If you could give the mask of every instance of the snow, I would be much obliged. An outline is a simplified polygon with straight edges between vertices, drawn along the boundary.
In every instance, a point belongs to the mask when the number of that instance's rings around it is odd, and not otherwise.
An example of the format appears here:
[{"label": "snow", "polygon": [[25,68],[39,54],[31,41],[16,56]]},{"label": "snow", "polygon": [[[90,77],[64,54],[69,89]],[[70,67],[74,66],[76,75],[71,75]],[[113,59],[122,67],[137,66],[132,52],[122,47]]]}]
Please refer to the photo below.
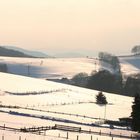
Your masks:
[{"label": "snow", "polygon": [[[96,58],[48,58],[44,59],[40,58],[20,58],[4,57],[0,57],[0,63],[2,63],[6,64],[8,69],[8,73],[11,73],[26,76],[34,77],[38,78],[55,79],[59,78],[59,79],[64,77],[71,78],[75,75],[81,72],[85,72],[91,75],[92,71],[97,71],[103,69],[110,71],[112,73],[114,73],[114,71],[110,65],[110,64],[107,63],[99,60]],[[123,74],[124,77],[127,77],[131,75],[136,74],[140,72],[140,57],[130,56],[132,57],[119,57],[120,62],[121,66],[121,70]]]},{"label": "snow", "polygon": [[[0,63],[2,63],[6,64],[8,69],[8,73],[11,73],[26,76],[34,77],[38,78],[51,79],[60,79],[64,77],[71,78],[75,75],[81,72],[85,72],[90,75],[92,72],[93,71],[97,71],[103,69],[110,71],[112,73],[114,73],[114,71],[110,65],[110,64],[107,63],[99,60],[96,58],[49,58],[45,59],[39,58],[18,58],[4,57],[0,57]],[[131,75],[136,74],[140,72],[140,57],[130,56],[132,57],[119,57],[121,68],[122,73],[124,78],[126,78]]]},{"label": "snow", "polygon": [[[130,136],[132,132],[127,130],[123,130],[106,128],[94,127],[90,125],[93,123],[98,123],[104,119],[117,120],[122,117],[129,117],[131,112],[131,107],[133,99],[134,98],[122,96],[109,93],[104,93],[109,103],[106,107],[104,106],[100,106],[95,103],[95,97],[98,93],[98,91],[92,90],[87,89],[69,85],[57,83],[45,80],[32,78],[21,76],[14,75],[12,74],[0,73],[0,100],[2,105],[7,105],[18,106],[22,107],[20,109],[12,108],[0,108],[0,123],[1,125],[5,124],[6,126],[10,126],[19,128],[23,127],[44,126],[52,126],[58,124],[68,125],[81,127],[83,129],[88,130],[92,130],[100,132],[100,128],[104,132],[121,134]],[[46,139],[58,139],[54,136],[58,136],[59,132],[62,135],[66,135],[66,132],[58,131],[51,130],[46,132],[49,136],[36,136],[40,140],[46,137]],[[80,140],[86,140],[90,139],[91,135],[89,134],[75,133],[71,133],[71,139],[76,139],[76,136],[79,135]],[[33,115],[38,117],[31,117],[15,115],[10,113],[12,111],[21,113]],[[4,131],[6,137],[12,135],[13,140],[20,136],[20,133],[16,135],[12,132],[8,132],[8,134]],[[95,134],[94,138],[104,139],[111,140],[111,137],[103,137]],[[40,119],[41,116],[53,118],[55,119]],[[35,91],[40,94],[32,95],[28,94]],[[21,134],[25,137],[32,134]],[[42,95],[40,93],[41,91],[45,91]],[[17,95],[9,94],[11,93],[17,93]],[[30,110],[29,108],[33,108],[35,110]],[[27,138],[30,140],[31,135]],[[27,94],[26,96],[21,93],[23,93]],[[119,140],[121,138],[114,138]],[[2,132],[0,132],[0,135],[2,135]],[[34,134],[32,138],[34,140]]]},{"label": "snow", "polygon": [[34,77],[41,78],[60,78],[65,77],[70,78],[74,76],[76,74],[81,72],[85,72],[89,74],[93,71],[95,67],[94,65],[97,60],[93,59],[81,58],[69,58],[65,59],[61,58],[49,58],[45,59],[33,58],[18,58],[4,57],[0,57],[0,63],[8,64],[7,65],[9,74],[10,73],[17,74],[21,75]]},{"label": "snow", "polygon": [[[81,58],[57,59],[53,58],[49,59],[21,58],[0,57],[0,63],[7,63],[8,71],[9,72],[14,74],[0,73],[0,104],[3,105],[19,106],[19,109],[15,108],[0,108],[0,126],[5,124],[7,126],[19,128],[23,127],[44,126],[52,126],[56,124],[61,124],[65,125],[81,127],[82,129],[95,131],[100,132],[100,131],[109,133],[120,134],[120,133],[124,135],[129,136],[134,132],[127,130],[116,129],[112,129],[104,127],[94,127],[90,124],[97,124],[104,121],[104,119],[117,120],[122,117],[129,117],[131,113],[131,109],[133,98],[117,95],[110,93],[104,93],[106,97],[109,104],[105,106],[100,106],[95,103],[95,98],[98,93],[98,91],[78,87],[69,85],[52,82],[47,80],[32,78],[31,77],[44,78],[59,78],[66,77],[71,78],[76,74],[80,72],[85,72],[89,74],[94,70],[98,71],[100,69],[107,69],[112,72],[111,68],[108,64],[100,63],[98,59]],[[43,139],[52,140],[60,140],[66,139],[66,132],[61,131],[57,130],[52,130],[46,131],[46,136],[41,136],[33,134],[25,133],[14,132],[5,130],[0,130],[0,137],[5,136],[5,140],[9,140],[11,136],[13,140],[17,140],[21,135],[22,139],[31,140],[45,140]],[[139,72],[139,67],[134,66],[132,60],[130,63],[131,58],[121,58],[121,69],[124,75],[128,76]],[[79,136],[79,140],[91,140],[91,134],[77,133],[69,132],[70,139],[76,140],[77,135]],[[93,139],[104,140],[112,140],[112,137],[107,136],[93,135]],[[10,114],[11,110],[20,113],[29,114],[33,117],[22,116],[18,115]],[[41,119],[41,116],[52,118],[55,119]],[[126,140],[123,138],[119,138],[115,137],[114,140]],[[60,133],[61,137],[57,138]],[[139,61],[137,61],[137,65],[139,65]],[[24,76],[30,76],[30,78]],[[34,96],[33,93],[37,93]],[[18,74],[20,75],[13,75]]]},{"label": "snow", "polygon": [[[26,139],[27,140],[66,140],[66,136],[67,134],[66,132],[58,131],[47,131],[46,136],[34,135],[35,134],[21,133],[8,131],[2,130],[0,132],[1,137],[2,136],[4,136],[4,140],[10,140],[8,139],[12,138],[12,140],[19,140],[21,136],[21,139],[24,140]],[[97,135],[82,134],[78,133],[80,134],[72,133],[70,131],[69,135],[69,139],[72,140],[77,140],[77,135],[79,138],[79,140],[91,140],[91,136],[92,136],[94,140],[112,140],[112,138],[112,137],[101,136]],[[122,138],[114,138],[113,140],[126,140],[128,139]],[[59,136],[60,133],[60,138]]]},{"label": "snow", "polygon": [[121,65],[121,69],[123,76],[127,78],[129,76],[137,74],[140,72],[139,65],[140,65],[140,61],[137,62],[137,65],[136,65],[133,63],[131,62],[135,62],[135,60],[132,56],[132,58],[124,58],[126,59],[122,58],[120,59]]},{"label": "snow", "polygon": [[140,56],[128,56],[130,57],[125,57],[120,59],[132,65],[138,69],[140,69]]}]

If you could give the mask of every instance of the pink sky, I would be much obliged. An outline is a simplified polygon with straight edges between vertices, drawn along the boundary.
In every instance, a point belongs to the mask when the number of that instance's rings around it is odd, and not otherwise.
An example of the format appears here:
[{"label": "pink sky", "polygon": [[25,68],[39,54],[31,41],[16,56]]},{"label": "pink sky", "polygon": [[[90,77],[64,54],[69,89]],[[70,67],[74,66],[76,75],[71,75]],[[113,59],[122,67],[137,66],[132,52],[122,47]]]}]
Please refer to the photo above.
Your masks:
[{"label": "pink sky", "polygon": [[106,51],[117,54],[130,52],[131,48],[135,45],[140,44],[140,0],[0,0],[0,45],[8,45],[37,50],[42,50],[51,53],[66,51],[93,52]]}]

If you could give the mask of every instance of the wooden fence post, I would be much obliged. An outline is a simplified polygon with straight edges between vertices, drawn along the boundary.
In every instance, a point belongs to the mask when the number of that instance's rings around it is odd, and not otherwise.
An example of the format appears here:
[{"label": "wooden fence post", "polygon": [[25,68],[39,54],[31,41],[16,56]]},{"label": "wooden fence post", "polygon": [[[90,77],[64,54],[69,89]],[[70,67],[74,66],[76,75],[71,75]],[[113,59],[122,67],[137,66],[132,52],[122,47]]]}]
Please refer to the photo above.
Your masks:
[{"label": "wooden fence post", "polygon": [[21,136],[19,136],[19,140],[21,140]]},{"label": "wooden fence post", "polygon": [[5,129],[5,123],[4,125],[4,131]]},{"label": "wooden fence post", "polygon": [[79,136],[77,134],[77,140],[79,140]]},{"label": "wooden fence post", "polygon": [[132,139],[132,135],[131,133],[131,137]]},{"label": "wooden fence post", "polygon": [[44,136],[46,136],[46,131],[44,131]]},{"label": "wooden fence post", "polygon": [[91,129],[89,129],[89,133],[91,133]]},{"label": "wooden fence post", "polygon": [[2,137],[2,140],[4,140],[4,134]]},{"label": "wooden fence post", "polygon": [[101,136],[101,129],[99,133]]},{"label": "wooden fence post", "polygon": [[66,139],[68,139],[68,133],[67,131],[67,135]]},{"label": "wooden fence post", "polygon": [[91,140],[92,140],[92,134],[91,136]]}]

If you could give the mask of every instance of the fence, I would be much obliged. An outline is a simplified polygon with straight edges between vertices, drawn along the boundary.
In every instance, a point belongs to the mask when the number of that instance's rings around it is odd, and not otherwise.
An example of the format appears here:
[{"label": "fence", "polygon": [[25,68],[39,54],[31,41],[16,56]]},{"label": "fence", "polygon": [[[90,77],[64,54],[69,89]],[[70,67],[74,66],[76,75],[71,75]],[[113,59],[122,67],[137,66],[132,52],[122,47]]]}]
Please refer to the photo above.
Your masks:
[{"label": "fence", "polygon": [[[102,130],[98,131],[94,131],[81,129],[81,127],[70,126],[64,125],[56,124],[53,126],[35,127],[25,128],[27,127],[21,128],[8,127],[4,125],[2,126],[0,126],[0,129],[5,130],[17,132],[31,133],[34,134],[46,136],[46,133],[45,132],[49,130],[56,130],[65,131],[67,132],[66,135],[65,139],[69,139],[69,132],[82,133],[86,134],[90,134],[91,136],[91,140],[93,140],[93,139],[92,135],[95,134],[93,135],[108,136],[112,138],[112,140],[117,137],[131,139],[140,138],[140,135],[139,134],[135,134],[134,136],[134,134],[126,135],[119,133],[121,134],[114,134],[110,132],[111,133],[105,132],[100,131]],[[80,140],[78,135],[77,134],[76,140]],[[4,136],[2,136],[2,140],[4,140]],[[61,137],[59,132],[58,138],[59,137]],[[21,136],[20,135],[19,140],[21,140]]]},{"label": "fence", "polygon": [[53,111],[45,110],[33,108],[34,107],[23,107],[19,106],[5,105],[0,105],[0,107],[5,108],[9,108],[22,109],[32,110],[37,111],[50,113],[55,114],[59,114],[63,115],[72,116],[84,118],[93,119],[93,120],[96,119],[97,120],[102,119],[104,118],[89,117],[91,116],[81,115],[72,113],[68,113]]},{"label": "fence", "polygon": [[[17,135],[17,136],[16,140],[28,140],[28,138],[20,136],[21,135]],[[96,137],[98,138],[94,138],[91,134],[91,137],[88,139],[85,140],[102,140],[102,138]],[[57,138],[60,138],[65,140],[68,139],[72,139],[68,137],[68,135],[65,137],[61,137],[60,133]],[[1,140],[9,140],[9,138],[6,138],[3,134],[1,138],[0,139]],[[74,139],[72,140],[80,140],[80,138],[78,134],[75,138],[76,139],[72,138]],[[56,140],[56,137],[52,138],[54,137],[51,137],[51,140]],[[113,137],[109,140],[115,140]],[[29,138],[29,140],[33,140],[33,138]],[[45,135],[44,137],[46,137]],[[43,139],[45,140],[45,138]],[[12,139],[13,139],[13,138],[12,137]],[[42,139],[41,138],[41,140],[42,140]]]}]

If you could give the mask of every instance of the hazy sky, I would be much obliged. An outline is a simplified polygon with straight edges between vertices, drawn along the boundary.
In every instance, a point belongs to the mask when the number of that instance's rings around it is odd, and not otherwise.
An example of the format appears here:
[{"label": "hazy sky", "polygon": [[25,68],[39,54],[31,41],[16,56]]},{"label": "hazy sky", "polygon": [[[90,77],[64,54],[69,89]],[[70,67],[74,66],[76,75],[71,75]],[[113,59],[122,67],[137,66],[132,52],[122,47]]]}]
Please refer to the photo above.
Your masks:
[{"label": "hazy sky", "polygon": [[140,0],[0,0],[0,45],[8,45],[37,50],[42,50],[53,54],[57,52],[66,51],[87,52],[95,54],[100,51],[107,51],[115,54],[124,53],[130,52],[131,48],[135,45],[140,44]]}]

